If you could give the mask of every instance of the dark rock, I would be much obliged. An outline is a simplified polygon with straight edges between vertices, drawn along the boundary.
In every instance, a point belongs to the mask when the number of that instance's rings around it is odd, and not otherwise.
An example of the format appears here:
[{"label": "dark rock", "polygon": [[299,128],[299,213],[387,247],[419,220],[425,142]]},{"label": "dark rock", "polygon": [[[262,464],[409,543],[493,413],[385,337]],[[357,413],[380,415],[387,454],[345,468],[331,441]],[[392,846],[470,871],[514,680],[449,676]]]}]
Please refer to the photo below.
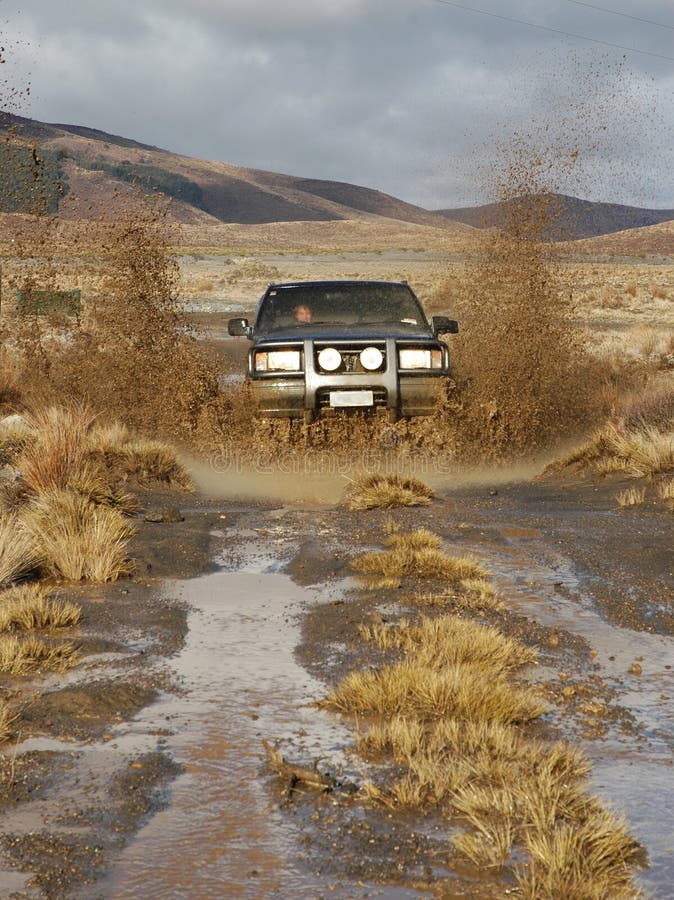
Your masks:
[{"label": "dark rock", "polygon": [[184,517],[178,508],[173,506],[159,506],[147,508],[143,519],[148,522],[159,523],[174,523],[184,521]]}]

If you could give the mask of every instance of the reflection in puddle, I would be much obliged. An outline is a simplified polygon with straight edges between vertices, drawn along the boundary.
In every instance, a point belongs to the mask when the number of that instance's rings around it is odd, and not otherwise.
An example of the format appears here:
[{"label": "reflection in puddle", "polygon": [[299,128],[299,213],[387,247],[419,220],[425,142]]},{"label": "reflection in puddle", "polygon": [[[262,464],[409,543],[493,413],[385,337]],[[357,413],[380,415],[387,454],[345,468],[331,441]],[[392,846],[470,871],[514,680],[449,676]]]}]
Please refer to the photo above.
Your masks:
[{"label": "reflection in puddle", "polygon": [[[258,572],[217,573],[170,586],[195,608],[190,617],[187,645],[175,661],[175,671],[186,693],[168,697],[143,712],[131,725],[132,733],[114,738],[121,745],[147,739],[159,727],[169,726],[173,732],[165,745],[186,770],[172,787],[170,807],[156,815],[127,848],[102,887],[111,897],[315,897],[331,889],[330,883],[298,861],[298,845],[287,816],[281,816],[269,790],[262,739],[284,738],[283,749],[290,757],[306,763],[323,756],[321,766],[334,771],[341,765],[349,770],[341,749],[352,742],[351,734],[332,716],[309,705],[325,689],[292,659],[298,635],[295,620],[303,605],[316,601],[316,593],[297,586],[285,575]],[[354,885],[340,886],[341,896],[417,897],[417,891],[383,890]]]}]

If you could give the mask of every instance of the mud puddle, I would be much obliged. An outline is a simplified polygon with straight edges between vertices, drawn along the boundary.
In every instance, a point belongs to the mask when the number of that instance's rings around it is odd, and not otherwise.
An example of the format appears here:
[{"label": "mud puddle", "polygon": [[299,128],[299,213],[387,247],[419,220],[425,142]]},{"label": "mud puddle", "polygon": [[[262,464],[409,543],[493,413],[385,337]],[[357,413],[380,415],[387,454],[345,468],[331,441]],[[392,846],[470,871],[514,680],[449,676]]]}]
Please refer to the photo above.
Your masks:
[{"label": "mud puddle", "polygon": [[[136,752],[152,744],[159,729],[170,730],[159,742],[185,769],[172,786],[169,806],[150,821],[123,852],[107,877],[96,886],[108,897],[316,897],[335,890],[334,882],[308,869],[291,821],[280,810],[261,740],[280,741],[280,749],[288,758],[306,765],[321,757],[320,770],[360,780],[344,752],[352,737],[337,719],[310,705],[325,689],[294,661],[298,615],[310,604],[333,597],[337,588],[318,591],[299,587],[287,576],[272,570],[278,565],[263,547],[260,555],[245,554],[236,571],[220,571],[193,580],[172,583],[170,590],[192,606],[187,643],[172,665],[182,694],[167,697],[143,711],[115,740],[123,749]],[[339,896],[417,897],[417,892],[354,884],[340,886]]]}]

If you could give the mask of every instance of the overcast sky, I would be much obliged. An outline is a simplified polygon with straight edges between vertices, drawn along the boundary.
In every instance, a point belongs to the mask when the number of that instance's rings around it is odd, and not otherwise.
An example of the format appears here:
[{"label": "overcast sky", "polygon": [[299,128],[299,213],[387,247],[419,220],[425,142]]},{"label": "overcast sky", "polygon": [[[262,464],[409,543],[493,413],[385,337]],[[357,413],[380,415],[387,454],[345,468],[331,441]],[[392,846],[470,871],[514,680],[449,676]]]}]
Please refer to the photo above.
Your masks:
[{"label": "overcast sky", "polygon": [[[559,178],[553,163],[555,186],[582,197],[674,209],[674,0],[473,0],[454,5],[446,0],[93,0],[0,0],[7,82],[31,84],[31,98],[17,111],[42,121],[89,126],[188,155],[303,176],[346,181],[379,189],[428,208],[474,204],[491,198],[493,173],[499,171],[512,132],[531,133],[532,154],[544,160],[577,152],[570,178]],[[626,52],[607,43],[649,52]],[[536,28],[507,19],[517,19],[550,29]],[[562,31],[604,42],[595,44]]]}]

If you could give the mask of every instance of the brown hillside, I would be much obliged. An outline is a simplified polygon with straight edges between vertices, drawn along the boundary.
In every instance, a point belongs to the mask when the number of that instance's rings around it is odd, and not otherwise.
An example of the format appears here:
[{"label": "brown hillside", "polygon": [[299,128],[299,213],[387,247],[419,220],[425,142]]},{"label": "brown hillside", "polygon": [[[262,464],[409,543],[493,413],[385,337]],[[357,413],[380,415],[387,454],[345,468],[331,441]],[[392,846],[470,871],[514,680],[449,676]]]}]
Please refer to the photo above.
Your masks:
[{"label": "brown hillside", "polygon": [[291,222],[352,220],[379,218],[393,219],[440,228],[455,234],[456,226],[440,216],[377,191],[348,184],[306,179],[180,156],[158,148],[85,127],[46,124],[4,113],[0,117],[0,133],[11,128],[15,136],[66,156],[63,168],[73,194],[79,197],[70,215],[87,216],[90,208],[113,205],[128,194],[130,182],[167,192],[177,203],[173,215],[182,222],[205,225],[211,220],[230,223],[261,224],[283,221]]},{"label": "brown hillside", "polygon": [[644,257],[648,256],[674,258],[674,220],[646,227],[630,229],[589,239],[567,242],[564,247],[571,253],[596,256],[601,255],[628,257]]}]

